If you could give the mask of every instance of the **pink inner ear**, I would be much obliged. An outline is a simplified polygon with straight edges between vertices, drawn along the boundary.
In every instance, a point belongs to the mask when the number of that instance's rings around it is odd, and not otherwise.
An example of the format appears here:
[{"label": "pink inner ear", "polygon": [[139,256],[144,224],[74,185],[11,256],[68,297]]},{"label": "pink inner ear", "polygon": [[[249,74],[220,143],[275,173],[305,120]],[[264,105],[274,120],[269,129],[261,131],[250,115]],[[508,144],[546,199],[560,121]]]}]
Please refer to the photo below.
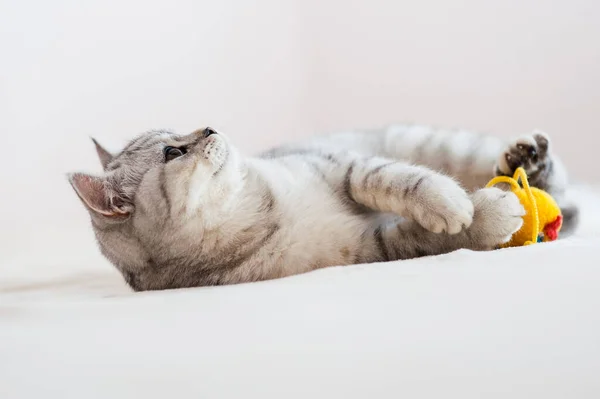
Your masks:
[{"label": "pink inner ear", "polygon": [[76,192],[81,199],[87,206],[91,210],[102,215],[111,217],[116,216],[123,216],[128,215],[128,213],[111,205],[108,189],[105,180],[101,178],[80,173],[76,173],[70,176],[70,181]]}]

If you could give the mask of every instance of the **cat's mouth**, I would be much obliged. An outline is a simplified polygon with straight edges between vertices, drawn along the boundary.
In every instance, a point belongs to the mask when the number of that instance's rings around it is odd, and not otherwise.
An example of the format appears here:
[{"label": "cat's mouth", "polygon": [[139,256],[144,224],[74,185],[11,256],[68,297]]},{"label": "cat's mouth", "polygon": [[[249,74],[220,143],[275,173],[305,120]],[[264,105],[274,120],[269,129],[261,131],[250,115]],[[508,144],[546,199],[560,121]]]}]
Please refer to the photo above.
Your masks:
[{"label": "cat's mouth", "polygon": [[213,168],[215,175],[222,170],[228,160],[229,154],[228,144],[224,136],[213,131],[209,134],[201,137],[194,143],[192,151],[197,154],[209,165]]},{"label": "cat's mouth", "polygon": [[231,151],[230,145],[226,136],[210,128],[200,129],[192,133],[191,137],[188,138],[188,143],[185,147],[187,151],[187,156],[194,170],[204,170],[204,173],[210,173],[210,175],[215,176],[221,172],[226,166],[230,159]]}]

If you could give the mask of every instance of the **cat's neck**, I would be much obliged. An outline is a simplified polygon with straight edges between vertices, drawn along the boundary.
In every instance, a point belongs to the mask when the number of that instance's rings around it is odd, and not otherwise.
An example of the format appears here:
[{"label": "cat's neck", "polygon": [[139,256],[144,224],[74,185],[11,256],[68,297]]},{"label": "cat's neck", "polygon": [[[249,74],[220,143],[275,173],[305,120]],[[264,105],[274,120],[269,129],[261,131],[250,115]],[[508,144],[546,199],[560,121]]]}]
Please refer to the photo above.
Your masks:
[{"label": "cat's neck", "polygon": [[237,183],[228,189],[229,193],[214,209],[206,209],[201,213],[205,230],[210,231],[222,230],[229,235],[234,235],[238,232],[247,230],[271,217],[274,211],[275,199],[268,184],[259,171],[249,163],[241,163],[239,167],[239,178]]}]

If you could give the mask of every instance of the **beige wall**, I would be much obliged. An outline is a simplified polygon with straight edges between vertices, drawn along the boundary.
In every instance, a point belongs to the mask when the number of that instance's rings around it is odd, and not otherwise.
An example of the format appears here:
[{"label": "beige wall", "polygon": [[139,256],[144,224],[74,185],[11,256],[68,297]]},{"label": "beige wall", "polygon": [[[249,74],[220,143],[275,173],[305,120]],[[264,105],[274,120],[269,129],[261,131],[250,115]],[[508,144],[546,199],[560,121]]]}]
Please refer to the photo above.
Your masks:
[{"label": "beige wall", "polygon": [[64,178],[64,173],[75,169],[99,170],[89,139],[90,134],[115,150],[134,134],[155,127],[171,127],[185,132],[208,123],[227,131],[248,153],[305,134],[352,127],[372,127],[395,121],[411,121],[477,129],[505,135],[541,128],[550,132],[570,168],[580,177],[600,183],[600,171],[590,165],[599,143],[600,121],[600,3],[594,0],[546,1],[349,0],[245,1],[86,1],[0,1],[0,125],[4,147],[0,160],[3,194],[0,214],[2,251],[17,251],[25,237],[68,228],[80,231],[88,228],[84,213]]}]

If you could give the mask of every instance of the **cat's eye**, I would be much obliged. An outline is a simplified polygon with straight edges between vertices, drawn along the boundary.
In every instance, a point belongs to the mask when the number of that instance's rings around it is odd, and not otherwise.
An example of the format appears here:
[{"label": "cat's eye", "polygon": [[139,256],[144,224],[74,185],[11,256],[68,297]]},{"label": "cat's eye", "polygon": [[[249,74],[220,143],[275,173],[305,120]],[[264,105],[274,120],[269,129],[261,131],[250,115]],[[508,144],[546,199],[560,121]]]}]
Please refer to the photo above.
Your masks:
[{"label": "cat's eye", "polygon": [[186,149],[168,146],[166,147],[165,147],[163,151],[165,159],[165,162],[168,162],[185,154],[185,150]]}]

